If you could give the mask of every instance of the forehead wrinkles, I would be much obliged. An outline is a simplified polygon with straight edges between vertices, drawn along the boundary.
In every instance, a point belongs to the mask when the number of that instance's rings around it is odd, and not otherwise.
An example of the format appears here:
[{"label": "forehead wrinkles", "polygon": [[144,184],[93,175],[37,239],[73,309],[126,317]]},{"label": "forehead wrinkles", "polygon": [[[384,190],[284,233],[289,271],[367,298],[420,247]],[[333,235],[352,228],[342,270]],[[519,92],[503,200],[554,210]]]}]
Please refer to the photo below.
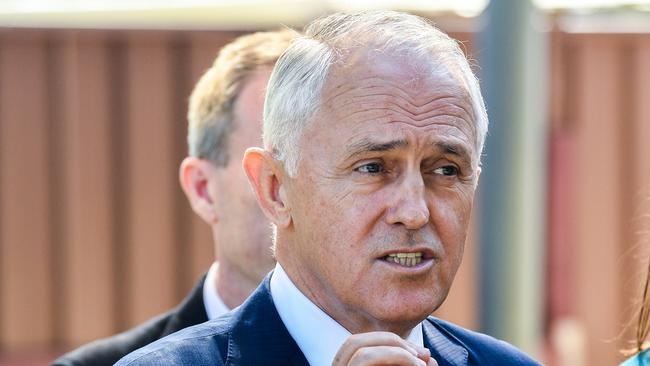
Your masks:
[{"label": "forehead wrinkles", "polygon": [[[325,96],[324,105],[335,117],[337,121],[353,120],[351,121],[401,122],[416,125],[421,125],[432,118],[437,120],[429,122],[454,125],[459,124],[466,124],[475,135],[473,111],[469,102],[469,96],[466,90],[449,82],[439,83],[436,88],[427,88],[427,83],[413,79],[406,82],[399,83],[375,77],[367,77],[354,82],[344,82],[330,89]],[[413,88],[409,86],[415,84]]]}]

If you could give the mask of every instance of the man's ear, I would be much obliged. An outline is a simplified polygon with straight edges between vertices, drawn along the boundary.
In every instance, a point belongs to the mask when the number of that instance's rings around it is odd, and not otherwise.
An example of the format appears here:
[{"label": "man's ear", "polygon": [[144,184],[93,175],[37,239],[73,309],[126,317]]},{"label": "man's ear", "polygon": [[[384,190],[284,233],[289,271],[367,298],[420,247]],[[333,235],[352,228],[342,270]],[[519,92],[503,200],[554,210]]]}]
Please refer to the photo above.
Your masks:
[{"label": "man's ear", "polygon": [[214,178],[216,168],[208,161],[193,157],[187,157],[182,162],[179,169],[179,178],[181,186],[194,212],[204,220],[208,224],[215,224],[219,219],[215,210],[214,201],[209,188],[210,182]]},{"label": "man's ear", "polygon": [[259,148],[252,147],[246,150],[242,163],[250,184],[254,191],[259,204],[262,210],[269,220],[279,227],[286,227],[290,225],[291,221],[291,217],[290,210],[286,204],[284,192],[286,187],[283,186],[284,180],[284,171],[280,163],[268,152]]}]

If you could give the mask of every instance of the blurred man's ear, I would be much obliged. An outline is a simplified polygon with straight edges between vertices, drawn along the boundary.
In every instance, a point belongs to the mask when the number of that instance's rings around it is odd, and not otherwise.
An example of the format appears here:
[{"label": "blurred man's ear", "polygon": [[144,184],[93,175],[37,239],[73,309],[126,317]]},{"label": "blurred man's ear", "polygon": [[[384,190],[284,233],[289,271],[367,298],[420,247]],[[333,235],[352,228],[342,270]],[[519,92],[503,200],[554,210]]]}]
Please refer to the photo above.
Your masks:
[{"label": "blurred man's ear", "polygon": [[291,222],[291,218],[290,211],[285,201],[283,182],[283,171],[281,163],[274,158],[271,154],[262,149],[253,147],[246,150],[242,164],[262,210],[269,220],[278,227],[283,228],[288,226]]},{"label": "blurred man's ear", "polygon": [[219,219],[215,210],[214,204],[214,200],[209,189],[210,181],[215,178],[216,168],[211,162],[201,159],[193,157],[186,157],[180,165],[179,174],[179,178],[181,186],[194,212],[202,218],[207,223],[211,225],[216,223]]}]

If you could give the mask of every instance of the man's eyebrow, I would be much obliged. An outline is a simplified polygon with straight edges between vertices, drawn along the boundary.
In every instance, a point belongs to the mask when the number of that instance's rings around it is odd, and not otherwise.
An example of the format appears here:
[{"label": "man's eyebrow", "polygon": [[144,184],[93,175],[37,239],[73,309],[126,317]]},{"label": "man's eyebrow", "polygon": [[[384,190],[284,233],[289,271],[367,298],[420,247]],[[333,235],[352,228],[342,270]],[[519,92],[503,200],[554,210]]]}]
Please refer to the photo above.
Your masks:
[{"label": "man's eyebrow", "polygon": [[[384,152],[406,147],[409,145],[408,141],[401,139],[384,142],[378,142],[367,139],[363,139],[350,145],[346,150],[346,160],[368,152]],[[432,143],[432,146],[436,149],[441,151],[446,154],[454,155],[465,160],[470,161],[470,151],[463,144],[446,141],[437,141]]]},{"label": "man's eyebrow", "polygon": [[438,141],[433,143],[433,146],[438,149],[443,151],[444,153],[454,155],[465,159],[469,159],[470,155],[469,151],[464,145],[451,142],[443,141]]},{"label": "man's eyebrow", "polygon": [[363,139],[354,143],[347,148],[345,154],[348,159],[361,154],[369,152],[380,152],[394,150],[405,147],[409,145],[406,140],[396,140],[385,142],[375,142],[367,139]]}]

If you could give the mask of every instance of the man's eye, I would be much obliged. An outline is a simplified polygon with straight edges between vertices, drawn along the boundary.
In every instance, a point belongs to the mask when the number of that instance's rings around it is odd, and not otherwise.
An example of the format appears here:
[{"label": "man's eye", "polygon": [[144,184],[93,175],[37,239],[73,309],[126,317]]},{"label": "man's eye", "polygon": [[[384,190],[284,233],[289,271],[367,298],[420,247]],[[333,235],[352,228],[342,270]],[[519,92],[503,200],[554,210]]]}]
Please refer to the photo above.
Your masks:
[{"label": "man's eye", "polygon": [[454,166],[450,165],[446,166],[445,166],[435,169],[434,172],[436,174],[440,174],[446,176],[454,176],[458,175],[458,168]]},{"label": "man's eye", "polygon": [[361,166],[355,169],[357,171],[363,173],[369,173],[371,174],[380,173],[384,170],[381,164],[377,163],[369,163]]}]

